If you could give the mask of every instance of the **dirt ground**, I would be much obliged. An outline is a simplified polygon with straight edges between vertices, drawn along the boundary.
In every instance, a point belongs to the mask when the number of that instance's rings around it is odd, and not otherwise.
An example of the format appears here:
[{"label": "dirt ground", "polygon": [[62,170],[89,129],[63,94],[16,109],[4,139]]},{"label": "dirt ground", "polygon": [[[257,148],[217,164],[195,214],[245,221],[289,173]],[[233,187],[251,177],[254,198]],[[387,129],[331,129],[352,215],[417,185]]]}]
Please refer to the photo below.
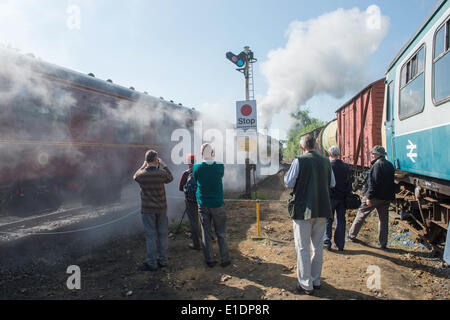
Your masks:
[{"label": "dirt ground", "polygon": [[[177,232],[173,226],[170,233],[167,268],[152,272],[139,272],[136,267],[145,259],[145,239],[143,233],[115,239],[84,254],[67,257],[56,265],[50,263],[38,272],[29,272],[25,270],[9,273],[0,279],[1,299],[169,299],[207,300],[220,299],[249,300],[286,300],[319,299],[348,300],[399,299],[403,300],[430,299],[447,300],[450,296],[450,269],[439,258],[435,258],[430,250],[414,241],[396,221],[395,213],[391,213],[390,226],[390,249],[386,251],[376,248],[378,219],[374,211],[362,229],[359,236],[361,243],[347,243],[344,252],[324,250],[322,281],[322,288],[310,296],[296,294],[296,254],[293,241],[292,222],[287,216],[287,206],[285,201],[261,202],[261,238],[256,240],[255,202],[229,201],[226,205],[228,220],[227,234],[232,264],[224,269],[220,265],[209,269],[204,263],[202,252],[189,250],[187,246],[190,241],[187,224]],[[81,270],[81,290],[67,290],[66,282],[69,275],[65,271],[69,265],[78,265]],[[380,271],[380,285],[378,289],[368,289],[368,281],[372,274],[374,266]],[[281,177],[274,176],[272,180],[262,181],[273,191],[281,182]],[[286,199],[287,193],[280,188],[278,193],[272,192],[271,198]],[[354,218],[356,211],[347,213],[347,231]],[[220,261],[217,244],[215,246],[216,259]]]}]

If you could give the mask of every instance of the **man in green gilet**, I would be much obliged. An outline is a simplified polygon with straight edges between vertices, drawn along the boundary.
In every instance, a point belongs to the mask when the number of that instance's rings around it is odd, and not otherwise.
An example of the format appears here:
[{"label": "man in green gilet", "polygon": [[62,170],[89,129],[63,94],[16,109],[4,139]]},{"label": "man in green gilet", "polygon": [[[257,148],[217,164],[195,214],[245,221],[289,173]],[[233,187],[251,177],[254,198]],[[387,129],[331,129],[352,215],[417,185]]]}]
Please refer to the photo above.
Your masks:
[{"label": "man in green gilet", "polygon": [[295,159],[285,176],[284,181],[287,188],[293,188],[292,196],[295,198],[291,215],[293,220],[293,228],[296,251],[297,251],[297,274],[298,280],[296,288],[298,292],[311,295],[315,289],[320,289],[321,274],[322,268],[323,241],[326,224],[327,219],[331,218],[330,187],[334,187],[335,183],[334,177],[329,160],[315,151],[316,144],[314,136],[309,135],[301,139],[300,146],[305,154]]}]

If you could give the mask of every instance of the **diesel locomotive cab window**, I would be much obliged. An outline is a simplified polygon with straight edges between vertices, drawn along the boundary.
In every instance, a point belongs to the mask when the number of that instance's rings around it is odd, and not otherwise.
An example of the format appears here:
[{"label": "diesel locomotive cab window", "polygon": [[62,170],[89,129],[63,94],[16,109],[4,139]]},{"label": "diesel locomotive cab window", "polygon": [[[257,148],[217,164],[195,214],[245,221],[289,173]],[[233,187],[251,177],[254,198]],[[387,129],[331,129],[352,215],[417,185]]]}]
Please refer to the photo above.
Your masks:
[{"label": "diesel locomotive cab window", "polygon": [[403,120],[423,111],[424,105],[424,77],[425,55],[425,47],[423,47],[402,67],[401,76],[401,81],[399,111],[399,118]]},{"label": "diesel locomotive cab window", "polygon": [[450,98],[450,64],[449,43],[450,39],[449,35],[450,23],[449,19],[442,27],[438,29],[435,36],[434,43],[433,70],[433,82],[434,88],[433,93],[433,97],[434,103],[438,105],[449,98]]}]

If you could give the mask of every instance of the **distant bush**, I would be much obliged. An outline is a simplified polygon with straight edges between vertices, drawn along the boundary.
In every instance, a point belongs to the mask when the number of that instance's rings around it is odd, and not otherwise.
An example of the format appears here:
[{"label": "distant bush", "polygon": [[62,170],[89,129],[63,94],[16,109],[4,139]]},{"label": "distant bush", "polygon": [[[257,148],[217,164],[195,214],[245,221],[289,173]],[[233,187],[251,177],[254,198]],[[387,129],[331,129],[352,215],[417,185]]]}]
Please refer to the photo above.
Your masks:
[{"label": "distant bush", "polygon": [[290,161],[300,154],[300,149],[299,144],[301,136],[314,130],[327,124],[326,122],[310,117],[310,110],[301,110],[296,113],[290,115],[295,119],[295,123],[293,127],[288,131],[288,135],[287,146],[283,150],[283,157],[286,161]]}]

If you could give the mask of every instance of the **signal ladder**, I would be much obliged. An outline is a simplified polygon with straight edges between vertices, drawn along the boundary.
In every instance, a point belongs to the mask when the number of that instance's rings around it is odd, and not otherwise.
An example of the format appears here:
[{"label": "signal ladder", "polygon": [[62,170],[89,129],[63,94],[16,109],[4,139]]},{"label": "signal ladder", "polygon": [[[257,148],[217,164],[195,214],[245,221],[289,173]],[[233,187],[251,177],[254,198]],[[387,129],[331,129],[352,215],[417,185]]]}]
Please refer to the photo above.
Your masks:
[{"label": "signal ladder", "polygon": [[249,61],[249,96],[250,100],[254,100],[254,71],[253,62],[251,61]]}]

